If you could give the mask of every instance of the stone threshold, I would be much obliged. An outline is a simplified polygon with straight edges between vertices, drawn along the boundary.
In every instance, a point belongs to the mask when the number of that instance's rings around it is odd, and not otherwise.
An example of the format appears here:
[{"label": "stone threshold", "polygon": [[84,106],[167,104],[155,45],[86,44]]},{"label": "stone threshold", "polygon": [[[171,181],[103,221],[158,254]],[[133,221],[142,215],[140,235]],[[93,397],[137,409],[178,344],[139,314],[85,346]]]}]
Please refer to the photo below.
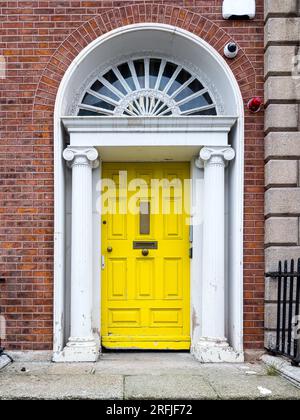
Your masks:
[{"label": "stone threshold", "polygon": [[283,377],[289,381],[295,386],[300,389],[300,367],[293,367],[291,364],[290,360],[287,359],[283,357],[277,357],[269,355],[263,355],[262,360],[267,366],[272,367]]},{"label": "stone threshold", "polygon": [[3,355],[0,358],[0,370],[4,368],[11,363],[10,359],[7,356]]}]

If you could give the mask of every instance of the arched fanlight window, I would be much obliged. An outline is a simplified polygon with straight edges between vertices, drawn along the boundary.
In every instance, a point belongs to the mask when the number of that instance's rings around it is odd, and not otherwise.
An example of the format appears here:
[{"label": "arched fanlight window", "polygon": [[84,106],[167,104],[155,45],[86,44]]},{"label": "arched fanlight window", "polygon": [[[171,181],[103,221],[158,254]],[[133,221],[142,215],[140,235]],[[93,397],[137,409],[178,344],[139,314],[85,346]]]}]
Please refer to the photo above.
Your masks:
[{"label": "arched fanlight window", "polygon": [[116,66],[98,77],[85,92],[78,109],[79,116],[153,116],[164,116],[181,115],[185,116],[208,115],[217,115],[216,106],[207,89],[196,76],[182,66],[160,58],[143,58],[125,62]]}]

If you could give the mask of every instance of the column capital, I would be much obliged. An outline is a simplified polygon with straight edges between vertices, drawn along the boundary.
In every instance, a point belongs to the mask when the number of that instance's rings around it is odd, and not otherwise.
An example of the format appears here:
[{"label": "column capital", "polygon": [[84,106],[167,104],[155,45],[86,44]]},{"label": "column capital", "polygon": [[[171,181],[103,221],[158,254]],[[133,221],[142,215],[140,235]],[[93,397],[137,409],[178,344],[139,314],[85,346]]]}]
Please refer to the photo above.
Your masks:
[{"label": "column capital", "polygon": [[234,149],[230,146],[226,147],[205,147],[201,149],[199,156],[200,161],[204,162],[206,166],[207,165],[218,165],[225,166],[227,162],[232,161],[235,157],[235,153]]},{"label": "column capital", "polygon": [[97,168],[99,164],[98,155],[98,151],[93,147],[82,147],[68,146],[63,152],[63,157],[67,162],[68,166],[72,168],[77,165],[84,165],[89,166],[93,169]]}]

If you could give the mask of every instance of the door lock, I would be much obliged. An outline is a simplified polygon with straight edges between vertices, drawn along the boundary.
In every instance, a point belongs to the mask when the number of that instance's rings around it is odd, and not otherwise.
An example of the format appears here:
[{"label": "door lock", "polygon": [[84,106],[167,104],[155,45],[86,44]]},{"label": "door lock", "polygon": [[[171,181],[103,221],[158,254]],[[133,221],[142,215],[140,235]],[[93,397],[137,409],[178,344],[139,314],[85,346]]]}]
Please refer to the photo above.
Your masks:
[{"label": "door lock", "polygon": [[143,257],[144,256],[148,256],[149,254],[149,250],[147,249],[143,249],[142,252]]}]

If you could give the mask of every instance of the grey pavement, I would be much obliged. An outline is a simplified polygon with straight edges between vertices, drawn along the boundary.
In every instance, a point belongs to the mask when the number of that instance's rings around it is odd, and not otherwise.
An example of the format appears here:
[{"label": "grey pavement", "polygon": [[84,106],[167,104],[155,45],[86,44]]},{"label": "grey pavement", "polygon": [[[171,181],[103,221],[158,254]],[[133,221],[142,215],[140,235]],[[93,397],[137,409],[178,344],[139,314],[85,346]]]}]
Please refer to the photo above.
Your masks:
[{"label": "grey pavement", "polygon": [[273,369],[263,364],[236,364],[202,365],[198,362],[188,353],[107,353],[102,355],[100,361],[94,364],[54,364],[46,360],[35,361],[17,358],[15,363],[7,366],[0,370],[0,399],[52,399],[72,400],[81,399],[92,399],[129,400],[146,399],[163,400],[167,399],[208,400],[258,400],[262,399],[273,400],[300,400],[300,390],[277,374]]}]

